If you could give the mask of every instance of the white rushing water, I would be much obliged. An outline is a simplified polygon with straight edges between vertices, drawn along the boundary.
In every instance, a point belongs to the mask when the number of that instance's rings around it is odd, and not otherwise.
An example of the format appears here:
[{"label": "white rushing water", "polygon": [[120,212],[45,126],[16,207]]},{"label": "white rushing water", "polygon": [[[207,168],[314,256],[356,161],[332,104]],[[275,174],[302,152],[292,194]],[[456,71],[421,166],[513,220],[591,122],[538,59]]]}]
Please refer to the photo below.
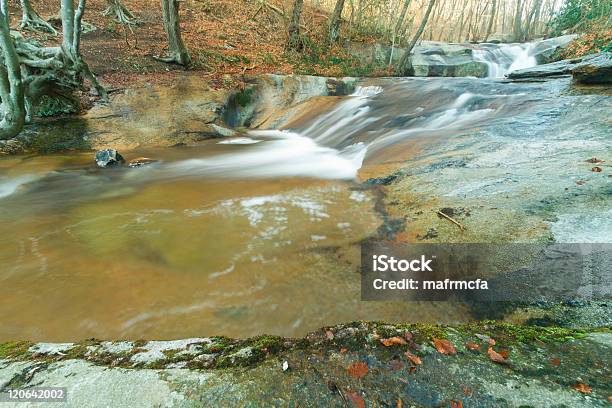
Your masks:
[{"label": "white rushing water", "polygon": [[481,48],[473,50],[473,56],[476,61],[484,62],[488,67],[488,78],[501,78],[510,72],[520,69],[529,68],[537,65],[537,62],[532,52],[534,46],[532,43],[520,44],[490,44],[481,44]]}]

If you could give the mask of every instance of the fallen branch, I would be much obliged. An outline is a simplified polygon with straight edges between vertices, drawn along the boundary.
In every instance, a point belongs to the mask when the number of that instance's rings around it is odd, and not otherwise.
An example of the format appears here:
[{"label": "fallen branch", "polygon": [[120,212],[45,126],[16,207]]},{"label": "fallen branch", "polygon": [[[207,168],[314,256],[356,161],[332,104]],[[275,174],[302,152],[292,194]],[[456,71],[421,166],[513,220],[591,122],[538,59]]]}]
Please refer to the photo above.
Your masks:
[{"label": "fallen branch", "polygon": [[439,210],[436,213],[446,219],[458,226],[462,232],[465,230],[465,227],[460,223],[448,215],[443,212]]}]

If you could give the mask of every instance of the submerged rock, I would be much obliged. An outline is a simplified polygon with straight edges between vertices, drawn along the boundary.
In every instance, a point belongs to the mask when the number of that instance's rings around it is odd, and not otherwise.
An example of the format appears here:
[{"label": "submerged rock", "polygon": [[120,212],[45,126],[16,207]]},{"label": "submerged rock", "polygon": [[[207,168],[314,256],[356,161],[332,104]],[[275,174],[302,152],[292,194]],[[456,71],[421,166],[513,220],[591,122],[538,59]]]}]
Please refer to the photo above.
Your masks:
[{"label": "submerged rock", "polygon": [[594,57],[580,63],[573,68],[571,72],[575,80],[582,83],[591,84],[601,84],[612,83],[612,56],[608,53],[602,53]]},{"label": "submerged rock", "polygon": [[140,158],[136,158],[129,161],[128,166],[131,168],[139,167],[151,164],[157,162],[157,160],[145,157],[138,157]]},{"label": "submerged rock", "polygon": [[114,149],[107,149],[103,150],[96,151],[95,158],[96,163],[99,167],[106,168],[104,167],[114,166],[125,162],[124,158]]}]

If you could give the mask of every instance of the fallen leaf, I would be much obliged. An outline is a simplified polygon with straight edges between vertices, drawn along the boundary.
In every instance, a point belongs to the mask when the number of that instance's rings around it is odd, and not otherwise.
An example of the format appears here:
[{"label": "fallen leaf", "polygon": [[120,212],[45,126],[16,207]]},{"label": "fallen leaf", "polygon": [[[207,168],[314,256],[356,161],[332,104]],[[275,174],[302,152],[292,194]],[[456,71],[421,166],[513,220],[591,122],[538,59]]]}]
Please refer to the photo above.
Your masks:
[{"label": "fallen leaf", "polygon": [[499,354],[505,359],[507,359],[509,356],[509,350],[505,349],[501,350],[500,349]]},{"label": "fallen leaf", "polygon": [[402,400],[399,398],[398,398],[396,406],[398,408],[402,408],[403,404],[402,405]]},{"label": "fallen leaf", "polygon": [[340,353],[345,353],[349,350],[346,348],[341,348],[340,351]]},{"label": "fallen leaf", "polygon": [[416,370],[416,366],[413,366],[411,365],[408,370],[408,374],[411,374]]},{"label": "fallen leaf", "polygon": [[554,366],[559,366],[561,363],[560,359],[556,358],[552,358],[554,359],[550,359],[550,364]]},{"label": "fallen leaf", "polygon": [[347,392],[346,394],[349,399],[355,407],[360,408],[365,408],[365,402],[363,398],[356,392]]},{"label": "fallen leaf", "polygon": [[597,166],[594,167],[590,170],[593,172],[602,172],[602,168]]},{"label": "fallen leaf", "polygon": [[411,340],[412,342],[413,337],[412,333],[408,332],[407,331],[404,335],[405,339],[410,342]]},{"label": "fallen leaf", "polygon": [[326,332],[326,338],[329,340],[333,340],[334,338],[334,333],[328,330]]},{"label": "fallen leaf", "polygon": [[352,377],[357,378],[361,378],[365,376],[368,372],[369,370],[367,363],[360,361],[356,361],[358,362],[353,362],[348,368],[348,372]]},{"label": "fallen leaf", "polygon": [[451,400],[450,403],[450,408],[463,408],[462,402],[461,400],[457,401],[456,402]]},{"label": "fallen leaf", "polygon": [[489,356],[490,360],[496,363],[505,363],[505,359],[501,354],[496,352],[492,347],[489,347],[487,351],[487,353]]},{"label": "fallen leaf", "polygon": [[590,159],[586,160],[587,163],[591,163],[595,164],[596,163],[600,163],[604,161],[596,158],[597,157],[593,157]]},{"label": "fallen leaf", "polygon": [[404,353],[409,360],[414,364],[416,365],[420,365],[422,364],[422,360],[420,358],[409,351],[407,351]]},{"label": "fallen leaf", "polygon": [[468,342],[467,341],[466,346],[469,350],[476,351],[480,351],[480,345],[477,344],[473,342]]},{"label": "fallen leaf", "polygon": [[404,345],[408,343],[402,338],[397,336],[395,336],[390,338],[380,340],[382,344],[386,347],[397,345]]},{"label": "fallen leaf", "polygon": [[496,341],[492,338],[489,336],[481,334],[475,334],[478,338],[486,342],[490,345],[492,346],[496,344]]},{"label": "fallen leaf", "polygon": [[456,350],[453,344],[449,341],[445,339],[443,339],[433,338],[434,345],[438,352],[445,355],[454,354],[456,354]]},{"label": "fallen leaf", "polygon": [[576,382],[576,383],[572,385],[572,388],[582,393],[591,393],[592,389],[592,387],[588,386],[588,385],[581,382]]}]

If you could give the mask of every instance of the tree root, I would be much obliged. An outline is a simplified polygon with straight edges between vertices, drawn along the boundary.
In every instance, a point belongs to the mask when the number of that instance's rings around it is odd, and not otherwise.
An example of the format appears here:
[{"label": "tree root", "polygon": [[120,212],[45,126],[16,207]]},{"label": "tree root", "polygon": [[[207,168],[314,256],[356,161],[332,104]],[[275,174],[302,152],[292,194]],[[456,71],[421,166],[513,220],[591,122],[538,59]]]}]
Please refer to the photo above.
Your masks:
[{"label": "tree root", "polygon": [[136,25],[140,22],[139,21],[130,10],[129,10],[118,0],[108,0],[108,6],[103,12],[103,16],[115,16],[115,21],[121,24],[129,26]]},{"label": "tree root", "polygon": [[23,30],[38,31],[42,31],[57,35],[57,32],[53,26],[46,21],[41,18],[38,14],[34,12],[29,13],[25,14],[21,22],[20,27]]}]

